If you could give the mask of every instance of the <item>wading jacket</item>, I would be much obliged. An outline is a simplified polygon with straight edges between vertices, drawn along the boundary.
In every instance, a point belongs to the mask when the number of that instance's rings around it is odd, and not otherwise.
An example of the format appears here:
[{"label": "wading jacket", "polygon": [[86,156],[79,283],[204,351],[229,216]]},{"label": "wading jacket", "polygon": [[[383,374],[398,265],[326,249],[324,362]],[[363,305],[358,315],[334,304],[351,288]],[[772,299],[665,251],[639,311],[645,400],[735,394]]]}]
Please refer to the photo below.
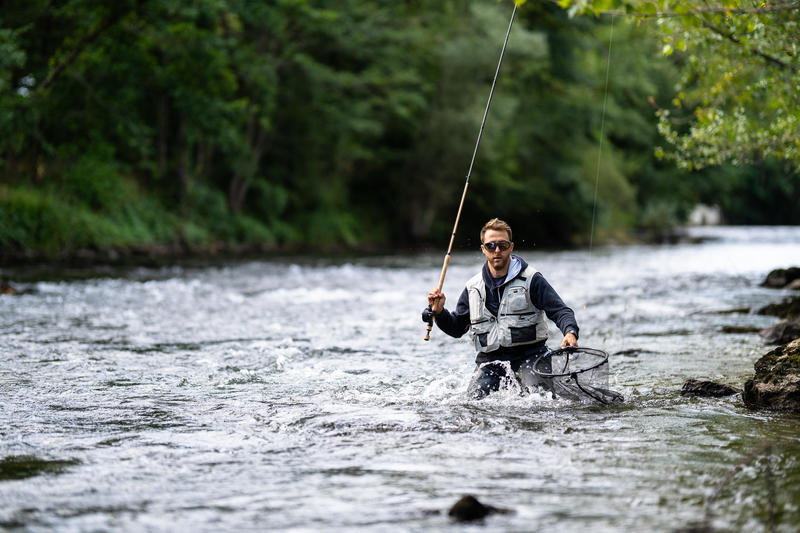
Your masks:
[{"label": "wading jacket", "polygon": [[553,321],[565,335],[571,331],[578,335],[579,329],[572,310],[566,306],[559,296],[542,275],[517,256],[511,255],[508,275],[497,284],[485,263],[481,272],[468,281],[453,313],[445,309],[435,318],[439,329],[451,336],[458,338],[470,330],[477,353],[476,364],[492,361],[516,361],[543,352],[547,338],[547,330],[543,314]]}]

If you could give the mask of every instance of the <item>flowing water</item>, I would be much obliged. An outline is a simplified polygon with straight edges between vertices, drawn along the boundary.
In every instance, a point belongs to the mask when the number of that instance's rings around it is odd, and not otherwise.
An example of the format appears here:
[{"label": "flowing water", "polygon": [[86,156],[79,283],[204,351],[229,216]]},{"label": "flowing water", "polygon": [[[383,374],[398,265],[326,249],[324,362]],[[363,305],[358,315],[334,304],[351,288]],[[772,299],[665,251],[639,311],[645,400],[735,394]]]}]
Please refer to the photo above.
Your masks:
[{"label": "flowing water", "polygon": [[[464,397],[475,359],[467,338],[451,339],[436,328],[426,344],[420,315],[428,289],[439,279],[440,253],[336,260],[300,258],[150,269],[99,270],[89,273],[6,272],[22,294],[0,296],[0,529],[32,531],[239,531],[461,531],[466,526],[449,521],[446,510],[465,492],[510,511],[468,528],[485,531],[673,531],[709,516],[714,526],[728,531],[795,531],[800,521],[800,416],[748,411],[738,395],[719,399],[682,397],[679,390],[686,378],[708,379],[740,387],[752,373],[754,361],[769,350],[757,333],[722,333],[724,326],[763,328],[778,320],[752,311],[789,293],[758,287],[770,269],[800,264],[800,227],[694,229],[711,239],[699,244],[611,247],[569,251],[520,250],[575,310],[581,329],[581,344],[610,352],[612,388],[626,396],[623,406],[602,407],[504,390],[480,402]],[[466,281],[482,264],[478,251],[455,253],[444,287],[452,307]],[[768,451],[746,460],[764,441],[772,444]],[[550,346],[561,342],[553,328]]]}]

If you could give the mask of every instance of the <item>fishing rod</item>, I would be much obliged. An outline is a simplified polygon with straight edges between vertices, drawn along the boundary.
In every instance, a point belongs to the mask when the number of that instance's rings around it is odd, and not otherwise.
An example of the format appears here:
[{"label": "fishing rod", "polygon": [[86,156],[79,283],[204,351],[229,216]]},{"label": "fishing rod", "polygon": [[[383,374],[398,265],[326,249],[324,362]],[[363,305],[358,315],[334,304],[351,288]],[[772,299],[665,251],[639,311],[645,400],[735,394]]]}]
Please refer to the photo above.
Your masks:
[{"label": "fishing rod", "polygon": [[[449,244],[447,252],[445,256],[437,288],[440,292],[443,286],[453,247],[456,233],[467,192],[471,175],[482,136],[492,99],[495,87],[517,9],[517,5],[514,1],[514,6],[503,45],[501,51],[500,56],[481,123],[472,157],[466,177],[466,180],[462,194]],[[424,339],[427,342],[430,338],[430,333],[432,329],[434,317],[433,311],[430,305],[422,313],[422,320],[427,323],[427,330]]]}]

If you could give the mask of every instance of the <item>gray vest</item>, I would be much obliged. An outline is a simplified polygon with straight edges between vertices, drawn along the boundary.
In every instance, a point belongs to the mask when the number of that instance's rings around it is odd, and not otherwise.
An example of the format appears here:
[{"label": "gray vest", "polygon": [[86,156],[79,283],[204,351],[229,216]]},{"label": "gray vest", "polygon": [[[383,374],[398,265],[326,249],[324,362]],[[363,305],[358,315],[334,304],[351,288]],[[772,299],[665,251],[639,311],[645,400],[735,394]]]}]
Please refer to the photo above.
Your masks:
[{"label": "gray vest", "polygon": [[536,270],[529,266],[513,280],[506,284],[496,317],[486,309],[486,289],[481,271],[466,283],[469,298],[470,318],[470,331],[477,352],[490,352],[502,347],[509,347],[535,343],[547,340],[547,327],[544,321],[543,312],[533,305],[530,298],[530,284]]}]

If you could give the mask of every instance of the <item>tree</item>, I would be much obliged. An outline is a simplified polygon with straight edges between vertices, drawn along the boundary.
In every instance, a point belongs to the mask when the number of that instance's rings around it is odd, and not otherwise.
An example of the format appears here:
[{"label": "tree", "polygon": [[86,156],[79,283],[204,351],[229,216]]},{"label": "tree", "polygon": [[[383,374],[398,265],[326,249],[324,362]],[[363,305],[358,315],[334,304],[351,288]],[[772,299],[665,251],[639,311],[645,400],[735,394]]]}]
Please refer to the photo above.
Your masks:
[{"label": "tree", "polygon": [[680,56],[677,60],[682,66],[683,76],[670,103],[659,102],[659,129],[671,146],[671,150],[658,149],[658,154],[675,159],[684,168],[695,169],[728,161],[740,164],[756,161],[772,156],[791,162],[796,170],[800,165],[800,116],[796,113],[800,105],[800,45],[796,39],[800,28],[800,5],[796,2],[746,2],[731,0],[697,3],[673,0],[559,0],[559,4],[572,15],[581,13],[621,15],[651,27],[660,34],[663,41],[663,54]]}]

